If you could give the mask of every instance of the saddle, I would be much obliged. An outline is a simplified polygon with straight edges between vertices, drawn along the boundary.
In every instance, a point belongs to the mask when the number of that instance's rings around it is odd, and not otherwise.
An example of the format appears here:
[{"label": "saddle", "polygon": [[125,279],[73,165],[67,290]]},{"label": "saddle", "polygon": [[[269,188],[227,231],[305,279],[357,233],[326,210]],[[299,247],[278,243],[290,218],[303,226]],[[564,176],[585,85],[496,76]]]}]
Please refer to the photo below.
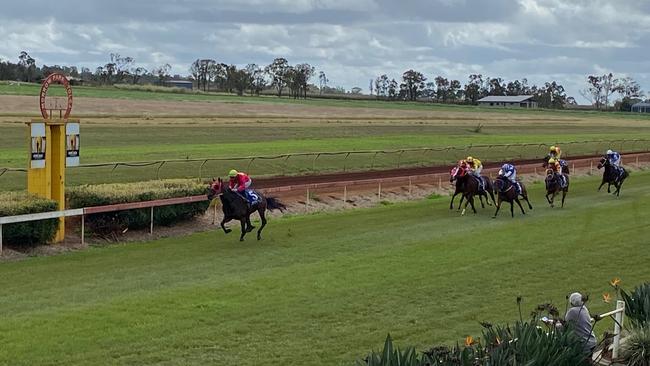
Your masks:
[{"label": "saddle", "polygon": [[479,187],[478,188],[479,192],[481,193],[485,193],[485,182],[482,177],[472,174],[472,176],[476,179],[477,179]]}]

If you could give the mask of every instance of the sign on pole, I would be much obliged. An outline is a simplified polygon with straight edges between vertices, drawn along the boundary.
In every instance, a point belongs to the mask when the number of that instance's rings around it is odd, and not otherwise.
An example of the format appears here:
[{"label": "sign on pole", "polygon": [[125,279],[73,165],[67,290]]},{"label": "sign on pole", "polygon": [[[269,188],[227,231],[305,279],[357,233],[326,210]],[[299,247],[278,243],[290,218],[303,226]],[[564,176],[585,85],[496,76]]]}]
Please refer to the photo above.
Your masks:
[{"label": "sign on pole", "polygon": [[45,123],[32,123],[30,130],[31,130],[30,137],[31,135],[30,167],[33,169],[41,169],[45,167],[46,161],[46,154],[47,144]]},{"label": "sign on pole", "polygon": [[70,122],[66,124],[66,166],[68,167],[75,166],[79,165],[80,136],[79,138],[79,123],[74,122]]}]

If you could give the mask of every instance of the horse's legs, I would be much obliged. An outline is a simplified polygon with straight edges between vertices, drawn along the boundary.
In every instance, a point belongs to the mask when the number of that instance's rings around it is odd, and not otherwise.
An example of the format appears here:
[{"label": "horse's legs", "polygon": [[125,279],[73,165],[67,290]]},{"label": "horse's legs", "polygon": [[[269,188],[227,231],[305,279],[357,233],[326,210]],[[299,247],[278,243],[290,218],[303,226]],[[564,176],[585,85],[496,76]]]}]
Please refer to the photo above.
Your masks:
[{"label": "horse's legs", "polygon": [[477,212],[475,208],[474,199],[474,195],[470,195],[468,199],[471,205],[471,206],[472,209],[475,215]]},{"label": "horse's legs", "polygon": [[261,232],[266,225],[267,223],[267,221],[265,217],[265,209],[260,208],[258,211],[261,221],[261,225],[257,232],[257,240],[261,240]]},{"label": "horse's legs", "polygon": [[456,190],[452,196],[450,203],[449,209],[452,210],[453,208],[453,203],[455,198],[459,192],[457,191]]},{"label": "horse's legs", "polygon": [[460,211],[464,200],[465,200],[465,194],[463,194],[465,193],[461,194],[461,198],[459,203],[457,211]]},{"label": "horse's legs", "polygon": [[518,205],[520,208],[523,215],[525,215],[525,212],[522,205],[521,204],[520,200],[516,197],[515,196],[515,201]]},{"label": "horse's legs", "polygon": [[527,202],[529,209],[531,209],[532,211],[533,208],[528,198],[527,193],[523,193],[525,194],[522,194],[522,198]]},{"label": "horse's legs", "polygon": [[246,220],[247,219],[244,218],[240,219],[241,228],[241,232],[240,241],[244,241],[244,237],[246,234],[247,233],[246,228]]},{"label": "horse's legs", "polygon": [[233,219],[231,218],[233,217],[224,217],[220,224],[223,230],[227,235],[229,233],[233,230],[226,228],[225,224]]},{"label": "horse's legs", "polygon": [[493,216],[493,218],[496,218],[500,209],[501,203],[502,201],[500,196],[497,196],[496,206],[496,210]]},{"label": "horse's legs", "polygon": [[514,205],[512,200],[508,202],[510,203],[511,218],[512,216],[514,219]]},{"label": "horse's legs", "polygon": [[561,206],[563,209],[564,205],[565,199],[567,192],[567,190],[563,190],[562,193],[562,199]]},{"label": "horse's legs", "polygon": [[486,201],[487,199],[487,195],[486,195],[483,193],[484,194],[479,194],[479,200],[481,204],[481,207],[484,208],[485,208],[485,206],[483,200],[483,195],[485,195],[486,197]]},{"label": "horse's legs", "polygon": [[611,193],[610,187],[611,189],[611,184],[612,183],[608,182],[608,187],[607,192],[610,193]]},{"label": "horse's legs", "polygon": [[246,230],[247,232],[251,232],[255,228],[252,224],[250,219],[250,215],[249,214],[246,218],[247,229]]},{"label": "horse's legs", "polygon": [[606,182],[605,182],[604,178],[603,181],[602,181],[600,186],[598,187],[598,191],[600,191],[600,190]]},{"label": "horse's legs", "polygon": [[[487,191],[489,192],[489,195],[492,200],[492,201],[496,206],[496,202],[493,191],[491,190]],[[487,203],[491,205],[489,202]]]},{"label": "horse's legs", "polygon": [[548,203],[552,205],[552,202],[549,197],[551,193],[549,192],[547,192],[546,196],[545,196],[548,202]]},{"label": "horse's legs", "polygon": [[[470,202],[470,198],[468,197],[466,197],[465,204],[462,210],[461,215],[462,216],[466,215],[465,214],[466,210],[467,207]],[[464,198],[466,194],[463,194],[463,196]]]}]

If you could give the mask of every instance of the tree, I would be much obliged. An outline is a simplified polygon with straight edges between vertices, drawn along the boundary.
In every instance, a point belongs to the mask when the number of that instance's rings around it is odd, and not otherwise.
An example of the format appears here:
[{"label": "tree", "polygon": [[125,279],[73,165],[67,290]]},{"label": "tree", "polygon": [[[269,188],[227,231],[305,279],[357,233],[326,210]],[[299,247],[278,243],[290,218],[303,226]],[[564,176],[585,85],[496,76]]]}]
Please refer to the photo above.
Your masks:
[{"label": "tree", "polygon": [[134,62],[134,59],[131,57],[123,57],[117,53],[110,53],[110,64],[114,65],[114,72],[115,76],[114,83],[121,83],[125,78],[129,76],[131,66]]},{"label": "tree", "polygon": [[547,108],[560,109],[564,108],[567,103],[567,98],[564,87],[553,80],[552,82],[546,82],[543,88],[539,88],[537,93],[535,96],[539,107],[543,108]]},{"label": "tree", "polygon": [[468,78],[468,82],[465,87],[464,97],[465,95],[465,101],[469,103],[476,104],[481,97],[481,90],[483,83],[483,76],[480,74],[471,74]]},{"label": "tree", "polygon": [[327,82],[328,84],[329,80],[326,75],[324,71],[320,71],[319,74],[319,94],[323,95],[322,94],[324,88],[327,87]]},{"label": "tree", "polygon": [[286,76],[289,70],[290,66],[288,62],[285,58],[276,58],[272,63],[265,68],[265,70],[270,76],[272,80],[272,84],[276,89],[279,97],[281,97],[283,89],[287,86]]},{"label": "tree", "polygon": [[462,99],[462,86],[459,80],[451,80],[449,84],[448,92],[448,96],[449,100],[454,101]]},{"label": "tree", "polygon": [[618,79],[614,78],[612,73],[611,73],[601,76],[601,82],[603,86],[603,92],[604,102],[605,108],[608,108],[610,96],[619,91],[621,87]]},{"label": "tree", "polygon": [[27,82],[31,82],[33,81],[36,69],[35,63],[35,59],[30,56],[26,51],[21,51],[19,58],[19,66],[21,67],[23,76],[23,81]]},{"label": "tree", "polygon": [[388,75],[384,74],[375,79],[375,92],[378,98],[379,97],[387,97],[388,95],[388,90],[390,81],[389,80]]},{"label": "tree", "polygon": [[449,80],[441,76],[438,76],[434,79],[436,87],[436,91],[435,95],[438,102],[446,103],[448,98],[449,87],[450,85]]},{"label": "tree", "polygon": [[425,87],[425,81],[427,80],[422,73],[410,69],[403,73],[402,77],[403,83],[401,84],[402,88],[406,93],[405,97],[412,101],[416,100],[419,94]]},{"label": "tree", "polygon": [[642,90],[640,85],[635,80],[630,77],[626,77],[619,80],[619,84],[618,91],[622,98],[643,98],[644,94]]},{"label": "tree", "polygon": [[135,67],[130,71],[132,84],[137,84],[141,78],[142,76],[146,75],[148,71],[143,67]]},{"label": "tree", "polygon": [[395,99],[397,96],[398,86],[399,86],[396,80],[395,79],[391,79],[387,86],[388,97],[391,99]]},{"label": "tree", "polygon": [[170,77],[169,73],[171,70],[171,65],[167,63],[157,68],[155,68],[152,72],[153,74],[157,76],[159,85],[164,86],[166,82],[166,80]]},{"label": "tree", "polygon": [[488,95],[493,96],[501,96],[506,95],[506,87],[502,79],[500,78],[493,78],[488,80]]},{"label": "tree", "polygon": [[265,72],[257,65],[253,63],[246,65],[246,72],[248,73],[250,80],[249,86],[252,94],[259,95],[261,91],[265,88],[266,84]]},{"label": "tree", "polygon": [[302,95],[305,100],[307,98],[307,94],[309,81],[313,75],[315,71],[314,67],[307,63],[303,63],[295,66],[294,69],[296,73],[298,92],[302,91]]}]

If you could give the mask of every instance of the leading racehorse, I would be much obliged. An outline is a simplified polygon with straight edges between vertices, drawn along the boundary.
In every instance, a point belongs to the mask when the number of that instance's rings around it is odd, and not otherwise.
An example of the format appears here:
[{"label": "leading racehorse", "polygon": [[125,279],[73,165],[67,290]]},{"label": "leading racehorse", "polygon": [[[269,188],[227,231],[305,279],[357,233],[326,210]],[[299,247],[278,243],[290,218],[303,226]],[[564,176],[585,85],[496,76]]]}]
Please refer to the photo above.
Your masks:
[{"label": "leading racehorse", "polygon": [[264,197],[260,192],[254,192],[259,198],[256,203],[249,206],[245,199],[239,194],[229,189],[222,179],[218,177],[218,181],[214,179],[208,188],[208,192],[207,196],[210,201],[218,195],[222,203],[224,217],[220,225],[226,234],[231,232],[231,229],[226,228],[225,224],[233,219],[241,221],[241,232],[240,241],[243,241],[246,233],[251,232],[255,227],[251,225],[250,216],[253,212],[257,211],[261,220],[261,225],[257,232],[257,240],[261,240],[261,232],[266,225],[267,221],[265,217],[265,213],[266,209],[272,210],[277,209],[284,211],[287,207],[274,197]]},{"label": "leading racehorse", "polygon": [[528,204],[529,209],[533,209],[533,208],[528,199],[526,188],[522,182],[519,182],[521,187],[521,192],[518,193],[514,184],[504,176],[498,176],[494,183],[494,189],[497,194],[496,211],[493,218],[496,218],[500,209],[501,203],[503,201],[510,202],[511,216],[514,217],[513,201],[519,205],[521,211],[525,216],[525,212],[518,197],[521,196]]},{"label": "leading racehorse", "polygon": [[[464,193],[465,189],[465,184],[466,180],[463,178],[468,172],[466,165],[460,164],[450,170],[450,183],[455,183],[455,190],[452,196],[450,203],[450,210],[453,209],[453,204],[455,197],[459,194]],[[492,195],[492,201],[495,202],[492,193],[491,189],[479,192],[479,199],[483,208],[485,207],[483,200],[484,197],[486,203],[491,206],[487,191]],[[465,198],[465,194],[461,194],[461,199],[459,203],[458,210],[460,210],[462,203]],[[490,181],[487,177],[483,177],[486,183]]]},{"label": "leading racehorse", "polygon": [[607,157],[602,157],[597,167],[599,169],[604,167],[604,171],[602,180],[601,184],[598,188],[599,192],[604,184],[608,183],[608,193],[611,193],[611,185],[614,185],[616,189],[615,194],[619,197],[621,187],[624,181],[630,174],[623,168],[619,167],[620,171],[613,165],[612,165]]},{"label": "leading racehorse", "polygon": [[561,207],[563,208],[565,200],[566,195],[569,189],[569,176],[563,173],[566,184],[566,186],[562,186],[560,178],[555,173],[553,169],[547,168],[546,173],[545,184],[547,193],[546,194],[546,198],[552,208],[554,207],[554,200],[556,196],[559,192],[562,192],[562,196]]},{"label": "leading racehorse", "polygon": [[460,164],[456,167],[452,168],[450,175],[450,182],[456,182],[455,188],[456,188],[450,203],[450,209],[453,209],[453,200],[457,194],[462,193],[461,200],[459,204],[459,210],[462,205],[463,200],[466,200],[465,205],[461,214],[464,215],[468,204],[470,204],[474,213],[477,213],[474,204],[474,196],[478,196],[482,206],[484,209],[483,197],[485,197],[485,201],[491,206],[490,199],[491,198],[492,202],[496,202],[494,197],[492,184],[489,178],[485,176],[481,176],[484,183],[484,189],[480,189],[478,178],[470,174],[468,166],[465,164]]}]

